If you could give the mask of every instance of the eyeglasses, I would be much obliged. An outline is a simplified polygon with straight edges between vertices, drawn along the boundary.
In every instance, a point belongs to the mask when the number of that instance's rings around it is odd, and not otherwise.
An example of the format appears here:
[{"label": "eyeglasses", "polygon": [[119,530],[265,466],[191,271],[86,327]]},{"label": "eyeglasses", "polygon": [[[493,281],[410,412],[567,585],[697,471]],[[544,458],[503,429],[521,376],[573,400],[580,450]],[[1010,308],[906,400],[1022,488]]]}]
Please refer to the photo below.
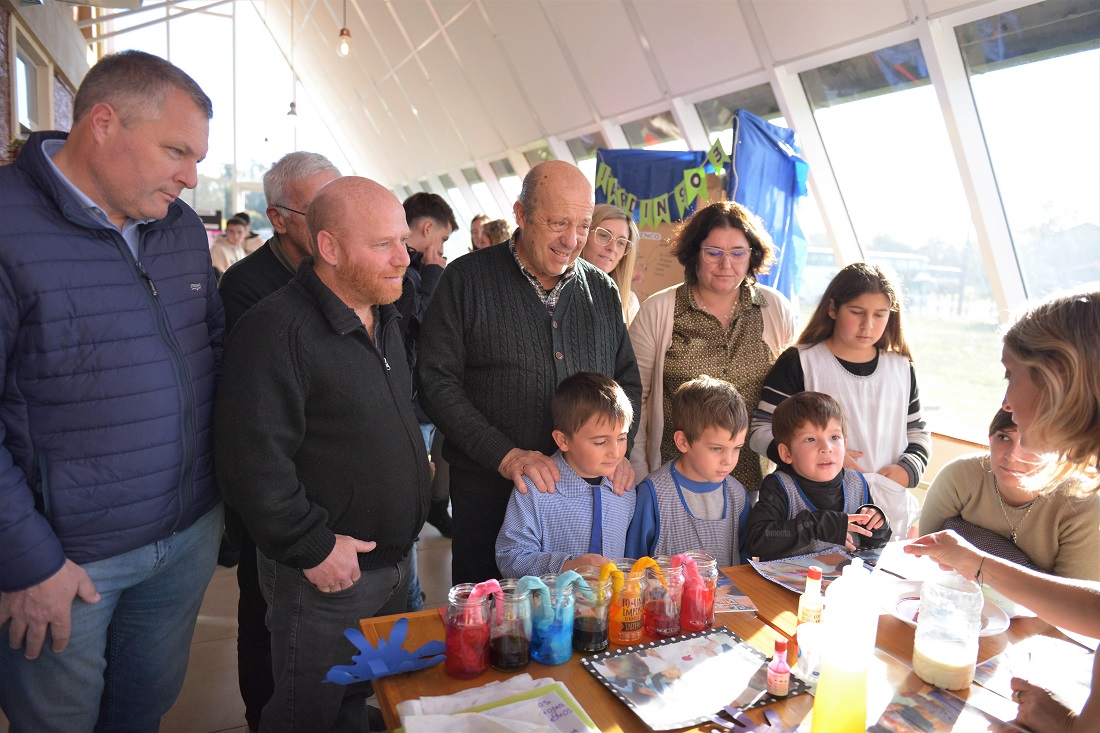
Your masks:
[{"label": "eyeglasses", "polygon": [[736,248],[728,251],[718,248],[708,248],[701,248],[701,253],[704,260],[711,264],[719,264],[727,256],[735,263],[743,260],[751,254],[751,249],[747,248]]},{"label": "eyeglasses", "polygon": [[600,246],[606,246],[613,242],[618,250],[624,251],[629,247],[631,243],[629,239],[622,237],[615,237],[613,233],[602,227],[596,226],[593,233],[595,240]]},{"label": "eyeglasses", "polygon": [[[544,217],[543,221],[550,230],[556,233],[564,233],[571,223],[569,220],[552,220]],[[576,233],[579,239],[586,240],[590,229],[590,224],[586,223],[576,224]]]},{"label": "eyeglasses", "polygon": [[282,205],[272,204],[273,207],[283,209],[290,212],[301,215],[301,216],[305,217],[307,213]]}]

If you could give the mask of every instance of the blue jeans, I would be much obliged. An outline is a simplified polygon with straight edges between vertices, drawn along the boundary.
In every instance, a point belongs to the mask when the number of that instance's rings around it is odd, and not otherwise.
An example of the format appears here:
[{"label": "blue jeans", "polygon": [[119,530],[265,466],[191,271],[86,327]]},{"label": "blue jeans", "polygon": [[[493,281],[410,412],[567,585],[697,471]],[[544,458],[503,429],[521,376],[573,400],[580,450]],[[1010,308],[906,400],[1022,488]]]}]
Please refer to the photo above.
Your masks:
[{"label": "blue jeans", "polygon": [[[422,587],[418,578],[417,545],[415,541],[410,553],[411,561],[410,578],[408,588],[407,611],[418,611],[423,610],[424,606],[422,595]],[[433,438],[436,432],[436,426],[432,423],[419,425],[427,450],[430,455]]]},{"label": "blue jeans", "polygon": [[390,567],[365,571],[352,587],[332,593],[323,593],[307,580],[301,571],[268,559],[260,553],[258,559],[261,586],[268,604],[267,625],[271,633],[274,694],[261,714],[261,733],[309,733],[313,731],[367,731],[366,700],[370,693],[366,682],[345,686],[324,682],[328,670],[335,665],[350,665],[358,649],[342,635],[345,629],[357,628],[361,618],[405,612],[410,558]]},{"label": "blue jeans", "polygon": [[26,661],[23,650],[12,650],[7,643],[8,624],[0,630],[0,706],[9,719],[11,733],[83,733],[93,731],[158,731],[162,716],[172,707],[183,684],[197,614],[216,562],[224,515],[220,504],[186,530],[124,554],[82,565],[102,598],[92,605],[75,598],[72,609],[72,634],[67,648],[58,655],[51,651],[49,635],[39,659]]}]

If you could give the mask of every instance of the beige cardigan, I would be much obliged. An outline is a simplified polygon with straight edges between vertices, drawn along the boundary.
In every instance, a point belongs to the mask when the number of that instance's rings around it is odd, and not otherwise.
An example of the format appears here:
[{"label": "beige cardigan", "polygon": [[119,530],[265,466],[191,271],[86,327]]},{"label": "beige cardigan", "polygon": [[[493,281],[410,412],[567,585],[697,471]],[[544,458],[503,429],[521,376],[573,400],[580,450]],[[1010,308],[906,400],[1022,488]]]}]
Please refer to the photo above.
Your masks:
[{"label": "beige cardigan", "polygon": [[[663,378],[665,355],[671,344],[676,290],[681,285],[675,285],[654,294],[645,301],[629,329],[642,383],[642,405],[638,429],[630,459],[635,471],[637,483],[661,466],[661,445],[664,427],[663,398]],[[786,297],[773,288],[757,284],[756,288],[763,296],[767,306],[762,311],[764,328],[763,339],[775,358],[794,341],[796,334],[794,310]],[[746,405],[750,415],[757,405]]]}]

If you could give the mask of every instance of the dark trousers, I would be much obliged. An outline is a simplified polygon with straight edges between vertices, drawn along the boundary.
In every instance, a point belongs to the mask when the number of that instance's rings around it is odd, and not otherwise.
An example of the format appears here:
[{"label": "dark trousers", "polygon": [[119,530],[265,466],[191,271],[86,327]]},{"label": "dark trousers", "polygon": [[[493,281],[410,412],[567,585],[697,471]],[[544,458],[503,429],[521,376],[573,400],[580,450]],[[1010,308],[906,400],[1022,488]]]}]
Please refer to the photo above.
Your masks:
[{"label": "dark trousers", "polygon": [[[514,491],[512,483],[499,475],[461,469],[452,464],[450,468],[451,478],[451,501],[453,528],[452,549],[452,580],[453,584],[476,583],[489,579],[502,577],[496,563],[495,550],[496,539],[504,520],[510,494],[499,492],[502,488]],[[489,496],[481,492],[490,487],[497,491]],[[469,490],[472,485],[482,490],[477,493]]]},{"label": "dark trousers", "polygon": [[237,569],[237,576],[239,589],[237,650],[238,654],[238,676],[241,695],[245,705],[246,722],[251,730],[259,730],[261,711],[273,694],[274,685],[272,672],[270,635],[265,622],[267,607],[260,585],[257,565],[256,546],[239,515],[227,507],[225,520],[227,533],[235,539],[240,549],[240,557]]},{"label": "dark trousers", "polygon": [[354,585],[341,591],[323,593],[307,580],[301,571],[263,557],[259,558],[261,585],[269,603],[268,626],[271,632],[275,692],[263,712],[261,733],[361,733],[368,730],[367,701],[372,686],[366,682],[344,685],[325,683],[327,673],[333,666],[353,664],[352,657],[360,652],[344,635],[346,628],[358,629],[359,619],[405,612],[410,558],[406,556],[399,564],[389,567],[364,571]]}]

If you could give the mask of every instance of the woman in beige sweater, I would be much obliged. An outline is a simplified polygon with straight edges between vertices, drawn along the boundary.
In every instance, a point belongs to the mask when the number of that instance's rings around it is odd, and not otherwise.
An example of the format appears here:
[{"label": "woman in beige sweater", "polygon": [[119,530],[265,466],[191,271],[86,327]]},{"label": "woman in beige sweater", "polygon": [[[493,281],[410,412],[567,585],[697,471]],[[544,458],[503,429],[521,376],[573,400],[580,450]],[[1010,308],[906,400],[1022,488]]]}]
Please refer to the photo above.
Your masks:
[{"label": "woman in beige sweater", "polygon": [[920,534],[924,535],[951,528],[979,547],[1019,564],[1062,577],[1100,581],[1100,495],[1077,496],[1072,480],[1047,493],[1027,484],[1025,479],[1042,465],[1041,457],[1021,447],[1017,428],[1010,413],[1000,409],[991,423],[989,433],[990,452],[960,457],[943,467],[933,482],[926,497],[920,520]]}]

